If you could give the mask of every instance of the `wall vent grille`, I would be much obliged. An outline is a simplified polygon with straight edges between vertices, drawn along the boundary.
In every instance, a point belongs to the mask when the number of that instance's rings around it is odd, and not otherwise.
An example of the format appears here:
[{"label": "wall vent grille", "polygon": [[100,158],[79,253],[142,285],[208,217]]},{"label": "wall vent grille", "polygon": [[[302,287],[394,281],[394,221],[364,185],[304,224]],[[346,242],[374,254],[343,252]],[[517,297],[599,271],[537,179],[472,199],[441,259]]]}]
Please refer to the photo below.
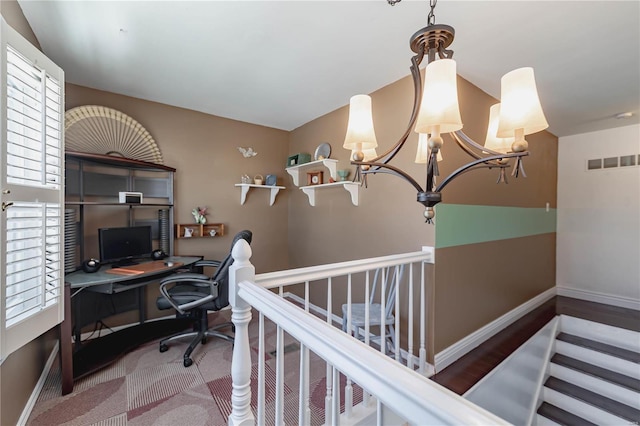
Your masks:
[{"label": "wall vent grille", "polygon": [[587,160],[586,165],[587,171],[596,170],[616,168],[620,168],[636,166],[640,166],[640,154],[633,154],[631,155],[626,155],[618,157],[608,157],[604,158],[592,159]]}]

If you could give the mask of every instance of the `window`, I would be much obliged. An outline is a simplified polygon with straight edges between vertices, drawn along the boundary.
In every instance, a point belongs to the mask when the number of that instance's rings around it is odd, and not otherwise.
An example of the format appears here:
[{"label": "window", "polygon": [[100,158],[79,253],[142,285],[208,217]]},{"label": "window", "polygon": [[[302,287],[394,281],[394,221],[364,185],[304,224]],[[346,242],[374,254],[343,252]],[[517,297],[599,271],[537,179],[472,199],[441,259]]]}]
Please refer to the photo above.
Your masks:
[{"label": "window", "polygon": [[0,358],[4,359],[11,353],[61,322],[63,315],[63,289],[64,239],[62,214],[64,201],[63,188],[64,165],[63,150],[64,76],[62,70],[53,63],[2,20],[0,38],[2,74],[0,128],[2,139],[0,154],[0,185],[2,201],[0,236],[0,282],[1,286],[0,333]]}]

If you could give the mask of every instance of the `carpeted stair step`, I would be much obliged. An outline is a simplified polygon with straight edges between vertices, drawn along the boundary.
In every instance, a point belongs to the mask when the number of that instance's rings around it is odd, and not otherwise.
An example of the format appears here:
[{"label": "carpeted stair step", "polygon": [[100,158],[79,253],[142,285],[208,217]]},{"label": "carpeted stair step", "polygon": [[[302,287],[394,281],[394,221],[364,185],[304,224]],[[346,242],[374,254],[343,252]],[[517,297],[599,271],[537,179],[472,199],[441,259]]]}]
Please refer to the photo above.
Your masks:
[{"label": "carpeted stair step", "polygon": [[616,357],[633,363],[640,364],[640,353],[618,347],[589,339],[565,333],[561,333],[557,336],[557,340],[563,341],[574,345],[579,346]]},{"label": "carpeted stair step", "polygon": [[[618,418],[617,423],[629,422],[634,423],[640,421],[640,410],[601,395],[560,379],[553,377],[549,377],[545,383],[545,388],[560,394],[571,398],[581,403],[575,405],[576,409],[571,411],[575,412],[580,410],[580,407],[593,407],[604,413]],[[549,398],[546,394],[544,400],[549,403],[553,404],[553,398]],[[594,417],[588,420],[595,421]],[[564,409],[568,407],[560,407]]]},{"label": "carpeted stair step", "polygon": [[566,426],[596,426],[596,424],[560,408],[545,402],[543,402],[538,409],[537,413],[556,424]]}]

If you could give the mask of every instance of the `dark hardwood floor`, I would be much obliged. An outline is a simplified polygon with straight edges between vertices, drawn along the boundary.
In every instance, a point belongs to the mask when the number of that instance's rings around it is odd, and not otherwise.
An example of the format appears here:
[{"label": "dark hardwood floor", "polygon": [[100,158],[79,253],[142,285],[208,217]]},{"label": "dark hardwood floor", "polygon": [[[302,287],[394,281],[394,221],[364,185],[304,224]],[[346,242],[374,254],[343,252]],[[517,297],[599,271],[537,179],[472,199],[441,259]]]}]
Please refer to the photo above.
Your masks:
[{"label": "dark hardwood floor", "polygon": [[479,346],[442,371],[431,377],[434,381],[461,395],[469,389],[478,381],[499,364],[554,317],[563,314],[610,325],[635,331],[640,331],[640,311],[592,302],[560,296],[556,296],[543,304]]}]

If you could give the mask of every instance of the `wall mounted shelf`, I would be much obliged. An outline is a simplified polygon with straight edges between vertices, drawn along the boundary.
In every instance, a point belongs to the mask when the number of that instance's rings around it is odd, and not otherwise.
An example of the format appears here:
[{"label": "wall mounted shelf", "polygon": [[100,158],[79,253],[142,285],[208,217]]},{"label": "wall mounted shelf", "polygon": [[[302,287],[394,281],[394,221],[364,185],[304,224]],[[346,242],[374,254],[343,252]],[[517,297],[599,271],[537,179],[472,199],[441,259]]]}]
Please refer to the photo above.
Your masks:
[{"label": "wall mounted shelf", "polygon": [[331,176],[334,180],[337,179],[337,166],[338,160],[334,159],[323,159],[301,164],[296,166],[288,167],[287,166],[286,171],[292,176],[294,185],[299,186],[301,181],[300,180],[300,174],[306,170],[311,169],[315,167],[322,166],[326,167],[329,171]]},{"label": "wall mounted shelf", "polygon": [[241,205],[245,204],[247,194],[251,188],[270,189],[270,207],[274,204],[276,197],[278,193],[281,189],[286,189],[286,187],[280,186],[265,185],[247,184],[235,184],[235,186],[241,188]]},{"label": "wall mounted shelf", "polygon": [[[184,239],[204,237],[209,238],[218,237],[224,235],[224,223],[209,223],[205,224],[175,224],[175,232],[176,238]],[[187,228],[192,229],[193,232],[191,237],[185,237],[185,229]],[[210,235],[210,231],[216,230],[216,234],[213,236]]]},{"label": "wall mounted shelf", "polygon": [[356,182],[346,181],[341,181],[337,182],[323,184],[300,187],[301,190],[308,196],[309,202],[311,206],[315,206],[316,191],[319,190],[328,188],[343,187],[346,191],[350,193],[351,197],[351,201],[354,206],[358,206],[359,197],[359,193],[360,183]]}]

